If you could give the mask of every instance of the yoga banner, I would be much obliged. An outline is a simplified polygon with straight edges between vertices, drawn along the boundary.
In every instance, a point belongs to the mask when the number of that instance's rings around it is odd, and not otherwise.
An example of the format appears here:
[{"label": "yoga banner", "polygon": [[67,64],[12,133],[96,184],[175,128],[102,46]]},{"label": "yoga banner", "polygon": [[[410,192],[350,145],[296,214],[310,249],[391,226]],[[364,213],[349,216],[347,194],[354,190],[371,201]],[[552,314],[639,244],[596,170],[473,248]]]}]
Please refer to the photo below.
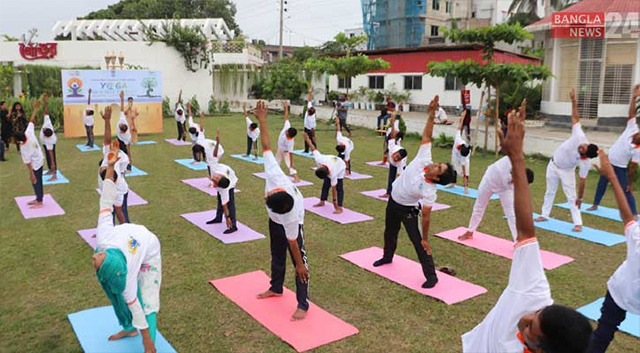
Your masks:
[{"label": "yoga banner", "polygon": [[[128,106],[127,99],[133,97],[133,108],[139,114],[135,122],[139,134],[146,133],[162,133],[162,81],[160,71],[132,70],[61,70],[64,111],[64,131],[65,137],[81,137],[86,136],[83,117],[87,104],[89,89],[91,89],[91,106],[94,111],[94,135],[99,136],[104,134],[104,124],[100,114],[106,106],[111,106],[113,111],[111,120],[112,132],[115,136],[115,129],[121,111],[119,93],[124,90],[125,104],[125,110]],[[131,120],[128,121],[131,127]]]}]

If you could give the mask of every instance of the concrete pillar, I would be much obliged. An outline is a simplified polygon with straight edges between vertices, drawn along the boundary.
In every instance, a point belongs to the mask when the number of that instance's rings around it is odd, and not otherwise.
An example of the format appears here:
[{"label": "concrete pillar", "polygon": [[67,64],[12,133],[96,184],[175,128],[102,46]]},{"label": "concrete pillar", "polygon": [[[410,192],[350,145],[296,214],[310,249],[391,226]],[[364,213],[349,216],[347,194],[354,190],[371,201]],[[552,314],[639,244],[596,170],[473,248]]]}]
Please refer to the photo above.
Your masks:
[{"label": "concrete pillar", "polygon": [[549,102],[553,102],[557,101],[556,95],[557,91],[557,84],[556,75],[558,74],[558,70],[560,61],[561,52],[559,42],[559,40],[555,38],[551,38],[552,42],[553,50],[553,59],[550,65],[550,70],[554,75],[551,79]]},{"label": "concrete pillar", "polygon": [[22,71],[16,70],[15,72],[14,70],[13,87],[13,96],[17,98],[18,98],[22,92]]}]

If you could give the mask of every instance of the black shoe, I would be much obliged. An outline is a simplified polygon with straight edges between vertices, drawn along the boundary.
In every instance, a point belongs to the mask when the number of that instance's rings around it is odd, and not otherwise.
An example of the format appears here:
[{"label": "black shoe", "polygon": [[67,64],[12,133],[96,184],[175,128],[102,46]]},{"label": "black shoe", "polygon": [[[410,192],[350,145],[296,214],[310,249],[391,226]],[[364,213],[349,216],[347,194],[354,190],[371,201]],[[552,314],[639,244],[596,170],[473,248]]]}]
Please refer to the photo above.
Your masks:
[{"label": "black shoe", "polygon": [[228,229],[227,228],[224,232],[223,230],[223,234],[230,234],[237,231],[238,229],[237,227],[233,227]]},{"label": "black shoe", "polygon": [[214,219],[207,221],[206,224],[217,224],[222,222],[222,219]]},{"label": "black shoe", "polygon": [[432,275],[427,278],[427,281],[422,284],[422,288],[433,288],[438,282],[438,280],[437,275]]},{"label": "black shoe", "polygon": [[1,158],[0,161],[4,162],[7,161],[9,161],[5,158]]},{"label": "black shoe", "polygon": [[384,257],[374,262],[373,265],[374,267],[378,267],[384,265],[392,263],[392,260],[390,259],[385,259]]}]

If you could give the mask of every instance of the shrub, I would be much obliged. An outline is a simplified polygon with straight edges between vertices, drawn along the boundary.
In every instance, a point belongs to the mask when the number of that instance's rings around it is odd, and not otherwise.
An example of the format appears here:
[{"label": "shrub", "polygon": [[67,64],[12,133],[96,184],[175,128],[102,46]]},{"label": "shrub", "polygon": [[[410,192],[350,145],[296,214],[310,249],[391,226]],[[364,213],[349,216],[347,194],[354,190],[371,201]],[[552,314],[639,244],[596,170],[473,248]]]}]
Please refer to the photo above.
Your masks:
[{"label": "shrub", "polygon": [[209,114],[216,114],[218,113],[217,102],[213,95],[211,95],[208,105],[208,110]]},{"label": "shrub", "polygon": [[338,91],[330,91],[327,96],[328,101],[335,101],[339,99],[342,95],[342,93]]},{"label": "shrub", "polygon": [[[200,110],[200,107],[196,97],[196,95],[195,95],[190,99],[191,109],[193,114],[195,115],[199,114]],[[186,107],[185,108],[186,110]]]},{"label": "shrub", "polygon": [[230,109],[230,105],[228,100],[226,99],[222,101],[220,101],[219,106],[219,112],[222,114],[228,114],[231,112]]},{"label": "shrub", "polygon": [[435,147],[445,147],[449,148],[453,147],[454,143],[454,141],[453,137],[448,137],[445,133],[441,133],[434,139],[433,143]]},{"label": "shrub", "polygon": [[162,104],[162,111],[164,116],[167,117],[173,117],[174,113],[173,109],[171,105],[170,98],[167,96],[166,95],[163,99]]}]

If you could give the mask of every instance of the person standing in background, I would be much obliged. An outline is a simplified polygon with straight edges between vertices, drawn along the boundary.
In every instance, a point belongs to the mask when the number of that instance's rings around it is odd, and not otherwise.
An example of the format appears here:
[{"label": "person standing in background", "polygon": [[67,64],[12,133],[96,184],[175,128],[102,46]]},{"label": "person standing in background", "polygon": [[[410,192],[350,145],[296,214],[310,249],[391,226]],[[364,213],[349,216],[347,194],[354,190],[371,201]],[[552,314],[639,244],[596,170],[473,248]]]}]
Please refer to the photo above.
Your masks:
[{"label": "person standing in background", "polygon": [[350,138],[352,137],[352,133],[347,123],[348,107],[346,101],[347,97],[346,95],[342,95],[339,100],[339,101],[336,106],[337,114],[337,116],[340,120],[340,125],[345,128],[349,135],[347,136]]},{"label": "person standing in background", "polygon": [[[7,151],[11,142],[13,131],[12,123],[7,108],[6,101],[0,101],[0,106],[1,138],[2,141]],[[4,151],[2,157],[0,160],[4,160]]]},{"label": "person standing in background", "polygon": [[91,105],[91,95],[92,91],[90,88],[88,91],[88,100],[86,109],[83,116],[83,120],[87,137],[87,142],[86,146],[90,148],[94,148],[94,134],[93,130],[94,126],[94,112],[95,110],[91,108],[90,103]]},{"label": "person standing in background", "polygon": [[[24,133],[27,127],[28,121],[27,123],[26,114],[20,102],[15,102],[12,106],[8,113],[11,121],[14,135],[17,133]],[[14,137],[14,141],[16,145],[18,152],[20,151],[20,144]]]}]

